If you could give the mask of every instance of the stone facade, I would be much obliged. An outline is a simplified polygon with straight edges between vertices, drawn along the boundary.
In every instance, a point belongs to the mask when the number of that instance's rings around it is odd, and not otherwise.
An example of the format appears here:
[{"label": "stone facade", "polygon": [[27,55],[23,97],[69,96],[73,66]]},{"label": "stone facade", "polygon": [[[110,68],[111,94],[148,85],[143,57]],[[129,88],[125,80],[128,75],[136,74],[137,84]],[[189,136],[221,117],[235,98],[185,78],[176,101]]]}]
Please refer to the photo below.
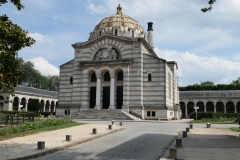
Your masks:
[{"label": "stone facade", "polygon": [[[141,26],[137,22],[128,16],[124,15],[120,11],[119,5],[117,13],[111,16],[104,19],[96,26],[94,31],[90,33],[90,37],[88,41],[80,43],[76,43],[72,45],[74,49],[74,59],[60,66],[59,105],[57,109],[57,114],[63,114],[64,110],[69,109],[71,113],[80,110],[88,110],[92,108],[99,109],[119,109],[139,116],[145,119],[168,119],[179,118],[181,113],[179,106],[179,98],[177,76],[177,66],[176,62],[169,62],[164,59],[159,58],[154,51],[152,47],[147,41],[153,37],[147,37]],[[138,25],[129,25],[133,28],[126,28],[126,25],[131,22]],[[122,21],[126,21],[123,28]],[[148,32],[152,32],[152,25]],[[110,23],[111,19],[114,22]]]},{"label": "stone facade", "polygon": [[182,111],[183,117],[184,118],[188,118],[195,110],[194,111],[194,106],[198,106],[199,107],[198,112],[212,112],[233,113],[239,113],[240,111],[240,91],[238,90],[222,90],[220,91],[180,91],[180,106]]},{"label": "stone facade", "polygon": [[15,86],[15,92],[14,96],[9,94],[10,93],[4,93],[0,92],[0,110],[6,110],[10,111],[19,110],[17,111],[23,110],[28,111],[27,105],[30,100],[33,99],[38,99],[42,106],[41,111],[46,112],[54,112],[56,111],[56,107],[58,104],[58,92],[44,90],[30,87],[21,86],[17,86],[16,88]]}]

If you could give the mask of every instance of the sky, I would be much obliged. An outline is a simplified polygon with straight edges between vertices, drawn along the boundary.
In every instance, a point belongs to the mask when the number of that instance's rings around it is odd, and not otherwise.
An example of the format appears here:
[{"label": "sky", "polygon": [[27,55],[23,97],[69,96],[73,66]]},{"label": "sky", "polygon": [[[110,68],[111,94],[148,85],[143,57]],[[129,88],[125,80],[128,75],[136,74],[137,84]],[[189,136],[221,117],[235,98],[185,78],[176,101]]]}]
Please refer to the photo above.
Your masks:
[{"label": "sky", "polygon": [[37,41],[32,47],[23,48],[18,55],[24,59],[34,62],[35,68],[39,70],[43,75],[55,75],[59,74],[59,66],[73,59],[74,57],[74,51],[71,45],[77,42],[83,42],[87,41],[91,32],[101,19],[116,13],[116,7],[120,3],[123,9],[123,13],[137,20],[147,33],[147,22],[153,22],[154,49],[158,56],[169,61],[176,61],[178,65],[178,78],[180,87],[206,81],[211,81],[217,84],[228,84],[240,77],[240,0],[218,0],[213,4],[211,12],[201,13],[201,8],[209,7],[208,0],[108,0],[22,0],[22,4],[26,7],[19,11],[10,2],[0,7],[0,14],[7,14],[10,20],[22,27],[23,29],[28,30],[30,36]]}]

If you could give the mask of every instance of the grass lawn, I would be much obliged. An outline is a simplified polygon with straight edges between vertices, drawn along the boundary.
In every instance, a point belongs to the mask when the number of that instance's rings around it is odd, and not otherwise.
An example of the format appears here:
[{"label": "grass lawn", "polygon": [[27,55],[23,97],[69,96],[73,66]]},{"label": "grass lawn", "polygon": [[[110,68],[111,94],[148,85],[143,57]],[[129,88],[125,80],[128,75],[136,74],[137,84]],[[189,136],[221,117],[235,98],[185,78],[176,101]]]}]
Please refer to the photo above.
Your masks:
[{"label": "grass lawn", "polygon": [[193,123],[209,123],[207,122],[212,123],[237,123],[235,122],[236,118],[219,118],[217,119],[208,119],[194,120],[190,122]]},{"label": "grass lawn", "polygon": [[239,132],[240,132],[240,128],[238,127],[232,127],[230,128],[232,131]]},{"label": "grass lawn", "polygon": [[[5,135],[0,135],[0,141],[13,138],[18,137],[30,135],[40,133],[38,132],[43,132],[55,130],[71,127],[76,126],[82,125],[85,123],[68,123],[64,124],[60,124],[55,126],[46,126],[39,128],[29,129],[22,131],[20,131],[16,133],[9,133]],[[0,130],[0,134],[3,129],[12,130],[18,127],[22,127],[20,125],[19,126],[11,127],[1,128]]]}]

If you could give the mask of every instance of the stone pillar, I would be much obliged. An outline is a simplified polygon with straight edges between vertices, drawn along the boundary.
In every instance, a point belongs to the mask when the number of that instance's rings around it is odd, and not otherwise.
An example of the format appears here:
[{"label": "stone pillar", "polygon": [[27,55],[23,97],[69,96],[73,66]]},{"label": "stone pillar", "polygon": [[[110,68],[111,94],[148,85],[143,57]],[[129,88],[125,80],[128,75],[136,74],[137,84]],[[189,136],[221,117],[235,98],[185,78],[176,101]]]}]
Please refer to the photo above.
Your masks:
[{"label": "stone pillar", "polygon": [[54,105],[54,111],[52,112],[56,112],[56,105]]},{"label": "stone pillar", "polygon": [[206,107],[207,103],[203,103],[204,105],[204,112],[206,112]]},{"label": "stone pillar", "polygon": [[43,106],[43,112],[45,112],[46,108],[45,109],[46,105],[44,103]]},{"label": "stone pillar", "polygon": [[48,110],[50,110],[47,112],[51,112],[51,103],[49,102]]},{"label": "stone pillar", "polygon": [[26,103],[25,106],[25,111],[28,111],[28,103]]},{"label": "stone pillar", "polygon": [[225,114],[226,112],[226,104],[223,103],[224,111]]},{"label": "stone pillar", "polygon": [[110,89],[110,104],[109,108],[111,109],[115,109],[114,103],[115,101],[114,102],[115,98],[115,93],[114,95],[115,91],[115,75],[116,74],[112,73],[109,75],[111,76]]},{"label": "stone pillar", "polygon": [[97,76],[97,80],[96,95],[96,104],[95,108],[98,109],[100,109],[100,97],[101,93],[100,95],[101,91],[101,75],[99,74],[95,76]]},{"label": "stone pillar", "polygon": [[237,113],[237,103],[234,103],[234,113]]},{"label": "stone pillar", "polygon": [[216,112],[216,103],[213,103],[214,111],[215,114]]},{"label": "stone pillar", "polygon": [[20,102],[18,102],[18,111],[22,111],[20,109]]},{"label": "stone pillar", "polygon": [[185,110],[185,114],[186,118],[188,118],[188,114],[187,105],[186,103]]}]

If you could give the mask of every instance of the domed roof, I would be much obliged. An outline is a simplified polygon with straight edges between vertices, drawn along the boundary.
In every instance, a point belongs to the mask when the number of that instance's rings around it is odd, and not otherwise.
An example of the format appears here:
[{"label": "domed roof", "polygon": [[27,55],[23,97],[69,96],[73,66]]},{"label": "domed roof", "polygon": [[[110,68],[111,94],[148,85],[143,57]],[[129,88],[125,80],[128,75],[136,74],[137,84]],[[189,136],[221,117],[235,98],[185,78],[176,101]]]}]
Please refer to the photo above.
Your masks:
[{"label": "domed roof", "polygon": [[129,16],[122,14],[122,8],[119,3],[117,9],[117,13],[103,19],[98,23],[96,27],[95,27],[93,32],[101,30],[105,32],[112,31],[113,28],[119,28],[121,32],[126,31],[130,31],[128,30],[133,29],[137,34],[141,34],[145,31],[144,30],[140,24],[136,20]]}]

